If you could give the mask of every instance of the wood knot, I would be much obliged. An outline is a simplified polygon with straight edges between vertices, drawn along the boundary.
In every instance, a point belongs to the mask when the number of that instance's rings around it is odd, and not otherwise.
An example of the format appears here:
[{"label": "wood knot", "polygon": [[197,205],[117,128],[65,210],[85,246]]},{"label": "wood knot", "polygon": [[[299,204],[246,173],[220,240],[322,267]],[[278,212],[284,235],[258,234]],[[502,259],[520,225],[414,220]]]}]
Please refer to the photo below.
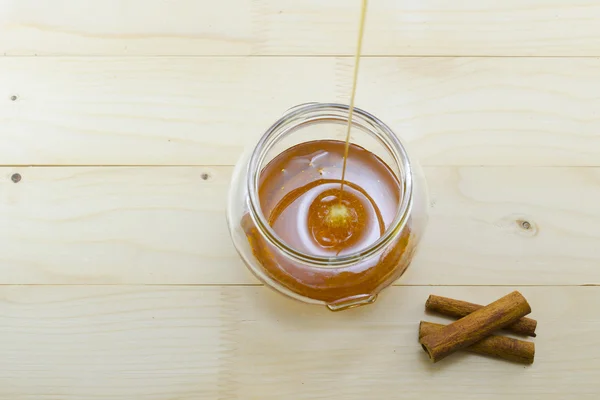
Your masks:
[{"label": "wood knot", "polygon": [[495,226],[507,232],[521,236],[528,237],[532,237],[537,235],[539,228],[535,222],[528,216],[523,214],[512,214],[506,216],[495,222]]},{"label": "wood knot", "polygon": [[11,95],[13,96],[10,96],[10,100],[13,101],[15,101],[19,98],[15,95]]},{"label": "wood knot", "polygon": [[202,173],[201,175],[201,179],[205,181],[209,180],[210,179],[210,175],[207,173]]},{"label": "wood knot", "polygon": [[536,224],[532,221],[527,219],[521,218],[517,218],[516,223],[519,229],[518,229],[522,235],[529,236],[533,236],[537,234],[538,230],[538,228]]},{"label": "wood knot", "polygon": [[16,173],[11,176],[11,178],[12,182],[17,183],[21,181],[22,177],[19,173]]}]

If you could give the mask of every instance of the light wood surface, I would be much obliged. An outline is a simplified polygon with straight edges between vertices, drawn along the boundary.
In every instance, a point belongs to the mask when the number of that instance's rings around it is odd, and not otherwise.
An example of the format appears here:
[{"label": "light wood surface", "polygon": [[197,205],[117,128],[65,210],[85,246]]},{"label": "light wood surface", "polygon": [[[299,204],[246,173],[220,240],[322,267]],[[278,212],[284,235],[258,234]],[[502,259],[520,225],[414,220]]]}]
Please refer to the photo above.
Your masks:
[{"label": "light wood surface", "polygon": [[485,304],[515,288],[508,287],[393,287],[372,306],[334,314],[323,308],[306,306],[284,298],[263,287],[81,286],[4,287],[0,292],[2,311],[0,322],[2,362],[0,366],[0,393],[4,398],[33,399],[190,399],[351,399],[384,398],[394,393],[405,399],[441,398],[502,400],[510,398],[594,399],[600,388],[597,373],[600,321],[598,288],[556,287],[519,288],[529,301],[540,324],[536,344],[536,362],[529,367],[470,354],[456,354],[443,362],[433,365],[417,343],[418,320],[449,321],[443,318],[425,314],[423,304],[432,290],[441,295],[468,298]]},{"label": "light wood surface", "polygon": [[[417,1],[370,0],[356,104],[381,118],[395,130],[424,167],[430,191],[430,222],[419,253],[405,275],[372,305],[340,313],[293,302],[263,287],[243,266],[230,242],[223,214],[233,166],[241,152],[289,107],[309,101],[348,102],[359,1],[191,0],[0,0],[0,400],[106,400],[455,399],[596,400],[600,395],[600,251],[600,2],[596,0]],[[424,301],[430,293],[481,303],[490,302],[517,288],[529,300],[538,323],[535,364],[526,367],[470,354],[456,354],[437,364],[431,364],[417,342],[419,320],[449,321],[424,312]]]},{"label": "light wood surface", "polygon": [[[313,101],[347,103],[352,75],[351,58],[266,57],[140,58],[10,58],[0,58],[0,120],[2,127],[0,138],[0,163],[7,165],[232,165],[245,146],[253,143],[286,109],[301,103]],[[389,57],[362,60],[356,104],[380,117],[408,143],[423,165],[600,165],[600,117],[600,58],[417,58]]]},{"label": "light wood surface", "polygon": [[[204,0],[115,0],[93,1],[69,0],[0,0],[0,54],[15,55],[254,55],[351,55],[354,51],[359,3],[346,0],[311,0],[293,1],[271,0],[223,0],[215,2]],[[472,0],[448,1],[440,0],[371,0],[369,6],[364,47],[365,55],[413,55],[600,56],[600,26],[597,22],[600,6],[596,0]]]}]

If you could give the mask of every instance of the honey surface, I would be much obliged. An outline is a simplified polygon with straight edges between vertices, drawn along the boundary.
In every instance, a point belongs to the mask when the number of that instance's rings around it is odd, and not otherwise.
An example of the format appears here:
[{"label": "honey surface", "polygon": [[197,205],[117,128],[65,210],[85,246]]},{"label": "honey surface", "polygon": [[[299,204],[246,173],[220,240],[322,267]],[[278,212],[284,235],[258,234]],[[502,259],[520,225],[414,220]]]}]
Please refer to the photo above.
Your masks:
[{"label": "honey surface", "polygon": [[380,238],[395,216],[400,200],[401,187],[395,175],[384,162],[371,152],[353,144],[349,147],[344,189],[342,194],[340,181],[345,145],[342,141],[324,140],[302,143],[280,154],[262,170],[259,187],[259,195],[262,211],[277,234],[290,246],[305,253],[320,256],[336,256],[355,252],[367,247]]},{"label": "honey surface", "polygon": [[[381,237],[394,219],[401,199],[401,189],[399,181],[387,165],[373,153],[353,144],[349,146],[345,184],[340,202],[341,172],[345,142],[325,140],[302,143],[285,151],[277,156],[263,169],[259,183],[259,198],[262,211],[272,228],[287,246],[307,254],[328,257],[356,252],[367,248]],[[382,254],[344,267],[323,267],[309,266],[292,260],[266,241],[250,218],[246,215],[242,223],[254,255],[268,277],[296,293],[314,299],[332,302],[361,294],[373,294],[400,276],[408,265],[412,254],[410,243],[410,221],[401,233]]]}]

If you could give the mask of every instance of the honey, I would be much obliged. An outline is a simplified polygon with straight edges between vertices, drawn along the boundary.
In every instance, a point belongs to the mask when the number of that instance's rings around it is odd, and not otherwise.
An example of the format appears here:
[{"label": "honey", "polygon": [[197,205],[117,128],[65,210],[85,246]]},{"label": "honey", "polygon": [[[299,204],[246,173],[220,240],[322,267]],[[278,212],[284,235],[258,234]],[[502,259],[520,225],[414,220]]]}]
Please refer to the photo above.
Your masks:
[{"label": "honey", "polygon": [[344,141],[322,140],[299,144],[281,153],[262,170],[258,190],[261,208],[273,229],[285,243],[301,252],[318,256],[337,256],[357,252],[369,246],[381,237],[394,218],[400,202],[401,186],[395,175],[383,161],[372,153],[356,145],[350,144],[346,169],[346,183],[342,194],[341,176],[345,146]]},{"label": "honey", "polygon": [[[331,257],[357,253],[374,244],[393,222],[402,199],[402,190],[400,182],[392,170],[376,155],[355,144],[349,144],[344,187],[342,193],[341,178],[345,149],[344,141],[321,140],[298,144],[277,155],[261,172],[258,190],[261,209],[272,229],[287,246],[310,256]],[[316,267],[293,261],[283,255],[267,242],[254,225],[251,218],[245,218],[242,223],[254,255],[267,275],[294,293],[320,301],[333,302],[360,294],[366,295],[376,293],[400,276],[410,261],[412,251],[409,245],[410,232],[407,227],[380,257],[369,258],[349,266],[339,267]]]}]

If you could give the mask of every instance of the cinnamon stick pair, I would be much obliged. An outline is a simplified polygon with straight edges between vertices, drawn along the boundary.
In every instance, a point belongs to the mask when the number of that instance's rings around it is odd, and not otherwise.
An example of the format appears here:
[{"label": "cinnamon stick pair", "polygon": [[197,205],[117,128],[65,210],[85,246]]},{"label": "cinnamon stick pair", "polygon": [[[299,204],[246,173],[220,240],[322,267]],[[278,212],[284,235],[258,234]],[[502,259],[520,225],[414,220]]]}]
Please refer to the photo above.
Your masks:
[{"label": "cinnamon stick pair", "polygon": [[426,308],[444,314],[454,316],[463,316],[460,320],[448,325],[440,325],[423,322],[420,325],[419,339],[422,346],[432,360],[436,362],[444,358],[455,351],[466,348],[470,351],[495,356],[509,360],[525,363],[532,363],[535,351],[533,343],[500,336],[489,336],[496,330],[510,327],[510,330],[535,336],[536,321],[522,318],[531,312],[531,308],[523,296],[516,291],[484,307],[473,304],[431,295],[426,304]]}]

